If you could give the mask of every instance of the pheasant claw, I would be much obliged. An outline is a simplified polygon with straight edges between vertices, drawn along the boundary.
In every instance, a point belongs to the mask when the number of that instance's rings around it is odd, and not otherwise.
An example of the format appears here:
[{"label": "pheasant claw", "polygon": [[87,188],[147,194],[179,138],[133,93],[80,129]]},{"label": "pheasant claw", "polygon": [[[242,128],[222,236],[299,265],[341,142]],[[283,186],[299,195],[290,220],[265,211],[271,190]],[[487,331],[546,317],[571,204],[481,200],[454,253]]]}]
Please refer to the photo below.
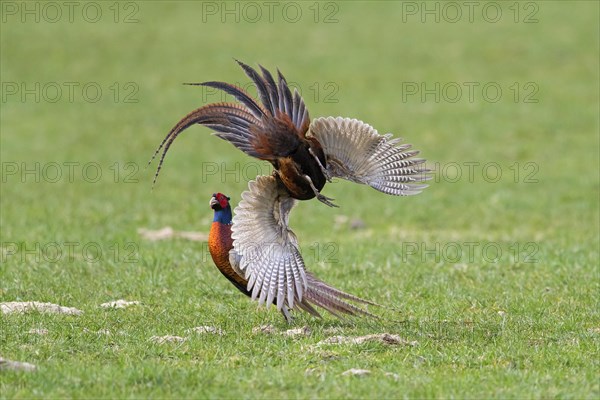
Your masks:
[{"label": "pheasant claw", "polygon": [[331,202],[332,200],[336,200],[335,199],[327,197],[319,193],[316,196],[317,199],[323,203],[331,207],[335,208],[339,208],[339,206]]}]

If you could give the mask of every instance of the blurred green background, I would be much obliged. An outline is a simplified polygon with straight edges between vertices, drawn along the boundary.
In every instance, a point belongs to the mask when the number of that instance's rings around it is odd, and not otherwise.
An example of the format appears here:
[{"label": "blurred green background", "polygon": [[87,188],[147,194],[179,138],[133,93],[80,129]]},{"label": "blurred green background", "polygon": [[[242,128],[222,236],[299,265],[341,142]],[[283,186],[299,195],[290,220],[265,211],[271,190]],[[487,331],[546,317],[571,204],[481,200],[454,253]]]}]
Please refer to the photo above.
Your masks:
[{"label": "blurred green background", "polygon": [[[1,242],[0,301],[47,301],[85,309],[88,316],[71,323],[70,336],[81,351],[52,358],[61,346],[47,342],[41,350],[22,330],[42,323],[54,327],[61,338],[62,318],[42,316],[2,316],[3,356],[53,367],[57,376],[76,374],[103,350],[105,343],[89,349],[78,333],[85,324],[100,320],[121,326],[124,320],[97,308],[99,302],[129,297],[145,304],[144,312],[124,322],[147,344],[147,334],[212,318],[226,325],[228,319],[249,320],[250,327],[266,320],[282,325],[276,312],[257,313],[254,305],[236,295],[214,269],[203,245],[181,239],[151,242],[139,237],[138,228],[208,231],[212,215],[207,203],[213,191],[228,193],[236,205],[254,171],[269,172],[268,165],[249,158],[202,127],[192,127],[177,139],[152,190],[155,165],[145,165],[166,133],[186,113],[206,103],[227,100],[219,94],[181,83],[216,80],[247,85],[248,80],[233,59],[280,70],[302,92],[311,117],[338,116],[357,118],[415,145],[435,173],[430,187],[419,196],[399,199],[386,196],[369,188],[342,181],[326,186],[324,193],[336,199],[341,208],[333,210],[316,201],[300,203],[292,215],[292,225],[303,245],[335,243],[335,264],[324,261],[317,250],[307,255],[309,268],[335,286],[402,310],[406,318],[491,318],[499,311],[556,329],[554,337],[580,331],[581,346],[550,355],[540,363],[554,366],[552,374],[535,362],[531,368],[541,375],[551,374],[555,389],[543,391],[535,378],[516,385],[493,360],[484,360],[489,384],[472,385],[467,353],[430,363],[403,393],[438,397],[492,394],[514,396],[586,397],[598,394],[598,358],[599,124],[599,7],[597,2],[369,2],[135,2],[75,2],[72,10],[63,3],[2,1],[1,38]],[[145,396],[157,389],[162,396],[235,396],[225,384],[205,382],[203,388],[176,378],[151,388],[133,386],[102,370],[96,386],[51,384],[53,374],[9,378],[3,388],[9,395]],[[241,384],[248,396],[326,396],[323,386],[334,396],[371,396],[371,381],[353,381],[339,387],[327,378],[323,383],[262,392]],[[97,243],[103,251],[99,261],[87,262],[81,251],[52,263],[36,249],[54,243]],[[422,249],[455,242],[465,251],[464,242],[476,242],[475,259],[451,262],[443,255],[427,256]],[[499,262],[489,262],[480,250],[484,243],[498,243],[505,254]],[[531,338],[517,336],[502,351],[519,348],[526,358]],[[119,355],[105,359],[107,368],[133,368]],[[364,222],[365,228],[352,230],[339,222],[339,215]],[[451,385],[445,368],[455,363],[466,366]],[[253,373],[252,365],[237,366],[260,382],[270,382],[270,374]],[[193,372],[198,366],[174,351],[180,369]],[[274,374],[302,375],[306,366],[301,362]],[[348,355],[344,362],[330,364],[330,378],[347,362],[360,360],[360,355]],[[395,396],[397,382],[378,386],[380,396]],[[99,388],[107,376],[118,381],[115,393]],[[416,243],[418,254],[408,257],[402,243]],[[491,390],[506,379],[511,390],[497,393]],[[134,360],[141,352],[132,342],[126,353]],[[535,262],[522,262],[531,248],[535,249]],[[398,358],[388,350],[376,348],[385,357]],[[212,350],[228,345],[215,339]],[[300,321],[312,325],[320,323],[301,316]],[[426,374],[435,376],[427,389]],[[135,263],[126,257],[132,247]],[[405,366],[384,361],[402,371]]]}]

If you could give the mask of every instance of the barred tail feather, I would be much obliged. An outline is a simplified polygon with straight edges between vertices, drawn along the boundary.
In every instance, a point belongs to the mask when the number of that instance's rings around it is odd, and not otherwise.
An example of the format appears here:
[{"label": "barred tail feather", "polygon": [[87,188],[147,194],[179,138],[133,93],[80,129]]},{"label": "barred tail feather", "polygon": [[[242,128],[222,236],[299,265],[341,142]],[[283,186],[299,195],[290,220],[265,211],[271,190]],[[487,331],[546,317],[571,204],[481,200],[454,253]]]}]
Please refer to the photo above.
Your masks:
[{"label": "barred tail feather", "polygon": [[364,309],[347,301],[368,305],[373,305],[378,306],[378,304],[341,291],[331,286],[320,280],[310,273],[306,274],[308,286],[302,305],[308,306],[314,310],[312,304],[322,308],[340,319],[343,314],[353,316],[360,315],[374,317],[378,317]]},{"label": "barred tail feather", "polygon": [[270,102],[272,106],[271,111],[272,115],[276,114],[278,108],[279,98],[279,94],[273,77],[269,71],[260,65],[259,65],[265,82],[268,95],[270,99]]},{"label": "barred tail feather", "polygon": [[246,74],[254,83],[256,85],[258,94],[263,105],[270,114],[274,115],[276,111],[276,105],[278,101],[277,96],[277,92],[273,92],[269,81],[263,77],[255,70],[249,66],[238,60],[236,61],[242,68]]},{"label": "barred tail feather", "polygon": [[149,164],[155,159],[161,149],[163,150],[154,179],[155,184],[162,167],[166,154],[172,144],[179,134],[194,124],[199,124],[207,126],[217,132],[216,135],[230,142],[238,148],[253,157],[260,158],[260,154],[255,151],[252,141],[252,135],[249,128],[254,125],[260,124],[260,120],[243,105],[232,103],[216,103],[199,108],[193,111],[180,120],[170,131],[165,137],[149,162]]},{"label": "barred tail feather", "polygon": [[309,116],[303,101],[296,89],[293,95],[286,80],[280,71],[277,69],[277,84],[269,71],[259,65],[262,73],[262,76],[253,68],[237,60],[236,61],[255,85],[262,104],[262,109],[268,112],[269,116],[273,118],[280,118],[282,114],[287,115],[297,130],[304,134],[308,130],[309,122]]},{"label": "barred tail feather", "polygon": [[224,91],[224,92],[233,96],[241,103],[246,106],[251,113],[257,118],[261,118],[267,114],[263,107],[256,102],[247,92],[237,86],[222,82],[210,81],[211,82],[197,83],[186,83],[187,85],[202,86],[210,87]]}]

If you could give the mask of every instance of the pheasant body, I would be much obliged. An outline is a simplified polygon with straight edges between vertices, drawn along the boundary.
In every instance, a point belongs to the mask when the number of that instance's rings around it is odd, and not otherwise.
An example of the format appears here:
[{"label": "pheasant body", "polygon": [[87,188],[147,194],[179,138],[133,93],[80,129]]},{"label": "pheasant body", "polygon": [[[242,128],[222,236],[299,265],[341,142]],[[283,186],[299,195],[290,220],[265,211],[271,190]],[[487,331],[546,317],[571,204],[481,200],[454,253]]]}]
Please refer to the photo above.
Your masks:
[{"label": "pheasant body", "polygon": [[226,278],[243,293],[250,297],[250,293],[247,289],[247,280],[234,271],[230,263],[229,254],[233,246],[233,240],[231,237],[231,224],[232,218],[231,209],[228,204],[227,207],[215,211],[214,219],[211,225],[208,242],[209,251],[215,265]]},{"label": "pheasant body", "polygon": [[[254,298],[253,292],[248,284],[248,280],[239,267],[243,257],[235,252],[235,241],[232,235],[232,218],[229,198],[221,193],[213,194],[209,204],[214,211],[214,219],[210,229],[208,245],[211,256],[215,265],[224,276],[241,292],[249,297]],[[307,288],[303,298],[295,297],[296,302],[288,300],[279,305],[277,297],[267,301],[277,306],[287,321],[291,321],[290,309],[298,308],[320,318],[319,312],[313,306],[320,306],[336,316],[341,314],[354,315],[372,315],[367,311],[348,302],[348,300],[358,303],[376,305],[374,303],[340,291],[321,281],[306,271]],[[280,190],[284,190],[272,176],[268,182]],[[270,207],[276,208],[274,204],[266,204]],[[261,219],[257,215],[255,219]]]},{"label": "pheasant body", "polygon": [[425,159],[412,158],[418,151],[407,151],[411,145],[396,146],[400,139],[392,139],[390,135],[380,135],[370,126],[360,121],[344,118],[319,118],[310,123],[308,110],[296,89],[293,94],[281,72],[277,71],[277,82],[269,71],[260,66],[261,73],[239,61],[237,62],[256,85],[259,101],[253,98],[244,90],[228,83],[211,81],[193,85],[202,85],[222,90],[236,99],[238,103],[225,102],[205,105],[191,112],[179,121],[170,131],[156,151],[154,157],[163,149],[155,179],[160,171],[165,155],[178,135],[194,124],[203,125],[213,130],[217,136],[229,142],[250,156],[270,162],[274,168],[274,174],[290,197],[300,200],[308,200],[314,198],[330,206],[336,206],[320,191],[333,176],[368,185],[387,194],[404,196],[418,193],[427,186],[415,184],[429,179],[423,166]]},{"label": "pheasant body", "polygon": [[[308,145],[302,145],[289,157],[278,159],[274,164],[276,175],[281,181],[288,192],[291,196],[299,200],[308,200],[314,198],[316,195],[307,178],[309,178],[318,193],[325,185],[326,179],[323,173],[318,167],[311,155],[309,149],[313,148]],[[319,153],[322,154],[322,149]]]}]

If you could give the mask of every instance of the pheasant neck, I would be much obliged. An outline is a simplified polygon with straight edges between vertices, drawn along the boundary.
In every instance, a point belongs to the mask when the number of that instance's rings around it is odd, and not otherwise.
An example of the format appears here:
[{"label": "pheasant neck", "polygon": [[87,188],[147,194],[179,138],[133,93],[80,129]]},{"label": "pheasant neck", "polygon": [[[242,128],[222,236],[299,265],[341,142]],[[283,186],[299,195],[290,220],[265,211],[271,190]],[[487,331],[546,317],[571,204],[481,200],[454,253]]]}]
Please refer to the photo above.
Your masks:
[{"label": "pheasant neck", "polygon": [[219,222],[225,224],[231,224],[232,220],[232,216],[231,207],[227,205],[227,208],[215,211],[214,213],[214,217],[213,222]]}]

